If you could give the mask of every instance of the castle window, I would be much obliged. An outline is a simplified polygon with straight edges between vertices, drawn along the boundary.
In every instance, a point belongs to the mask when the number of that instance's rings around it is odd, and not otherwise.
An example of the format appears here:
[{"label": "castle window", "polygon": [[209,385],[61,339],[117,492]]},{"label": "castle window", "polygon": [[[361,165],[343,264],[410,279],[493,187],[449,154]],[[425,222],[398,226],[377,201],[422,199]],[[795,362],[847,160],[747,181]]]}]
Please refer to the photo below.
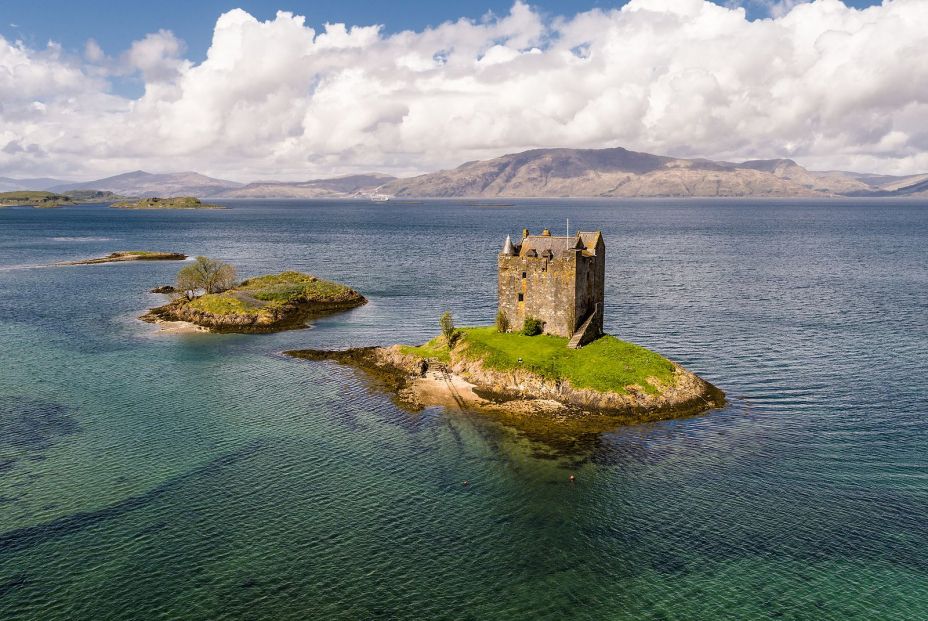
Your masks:
[{"label": "castle window", "polygon": [[518,300],[519,302],[523,302],[524,300],[524,295],[521,293],[519,293],[518,296]]},{"label": "castle window", "polygon": [[522,272],[522,276],[521,276],[524,280],[527,277],[527,273],[526,272]]}]

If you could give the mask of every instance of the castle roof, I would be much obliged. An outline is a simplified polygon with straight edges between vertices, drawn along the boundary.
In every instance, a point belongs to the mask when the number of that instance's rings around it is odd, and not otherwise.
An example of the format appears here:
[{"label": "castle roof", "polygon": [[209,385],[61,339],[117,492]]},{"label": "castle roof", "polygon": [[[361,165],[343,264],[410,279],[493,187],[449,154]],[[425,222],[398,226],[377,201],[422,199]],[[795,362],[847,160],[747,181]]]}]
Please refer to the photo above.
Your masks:
[{"label": "castle roof", "polygon": [[509,235],[508,234],[505,241],[503,247],[502,254],[509,256],[515,255],[515,249],[512,243]]},{"label": "castle roof", "polygon": [[529,235],[523,238],[518,254],[525,257],[530,250],[534,250],[537,256],[545,254],[552,256],[559,256],[566,251],[579,249],[594,255],[597,244],[602,235],[598,232],[579,232],[571,236]]}]

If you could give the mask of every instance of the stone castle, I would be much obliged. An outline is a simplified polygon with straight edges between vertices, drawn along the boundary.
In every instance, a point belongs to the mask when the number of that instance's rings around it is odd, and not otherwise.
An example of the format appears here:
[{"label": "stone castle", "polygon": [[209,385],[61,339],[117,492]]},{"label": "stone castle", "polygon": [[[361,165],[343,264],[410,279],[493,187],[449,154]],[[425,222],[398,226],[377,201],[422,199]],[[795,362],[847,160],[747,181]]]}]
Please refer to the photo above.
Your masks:
[{"label": "stone castle", "polygon": [[527,229],[523,229],[522,240],[515,245],[508,235],[498,259],[498,283],[499,309],[507,318],[512,330],[520,330],[526,318],[534,318],[543,322],[545,333],[570,338],[569,347],[579,347],[596,339],[603,334],[605,258],[605,245],[601,232],[579,232],[572,236],[553,236],[547,228],[539,235],[531,235]]}]

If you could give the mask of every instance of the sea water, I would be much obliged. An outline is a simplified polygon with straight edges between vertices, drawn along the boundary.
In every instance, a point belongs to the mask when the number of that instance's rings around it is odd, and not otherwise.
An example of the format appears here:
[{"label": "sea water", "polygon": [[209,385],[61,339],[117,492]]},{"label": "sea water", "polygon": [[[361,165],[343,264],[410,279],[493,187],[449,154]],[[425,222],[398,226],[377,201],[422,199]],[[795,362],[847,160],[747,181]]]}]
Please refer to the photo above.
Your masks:
[{"label": "sea water", "polygon": [[[223,211],[122,211],[99,206],[0,210],[0,619],[926,619],[928,603],[928,203],[913,201],[552,201],[474,202],[230,201]],[[572,438],[532,436],[476,414],[431,408],[415,414],[401,409],[350,368],[283,357],[283,350],[423,342],[438,332],[438,315],[450,309],[459,325],[491,324],[496,312],[496,257],[506,235],[549,227],[558,235],[570,217],[571,230],[603,230],[607,246],[606,330],[676,360],[728,392],[728,407],[699,416]],[[179,263],[153,262],[54,267],[60,261],[101,256],[117,250],[175,251],[229,260],[243,277],[292,269],[347,283],[369,297],[369,305],[318,321],[309,329],[266,335],[166,334],[136,318],[165,299],[147,290],[172,281]]]}]

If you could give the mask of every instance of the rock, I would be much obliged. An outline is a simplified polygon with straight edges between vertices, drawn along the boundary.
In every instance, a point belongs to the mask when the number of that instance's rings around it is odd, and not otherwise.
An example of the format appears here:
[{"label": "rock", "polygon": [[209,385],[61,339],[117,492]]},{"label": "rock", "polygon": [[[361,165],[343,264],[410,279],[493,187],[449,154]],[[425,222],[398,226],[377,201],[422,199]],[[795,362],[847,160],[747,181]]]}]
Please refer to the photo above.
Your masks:
[{"label": "rock", "polygon": [[162,294],[173,294],[177,292],[173,286],[169,285],[164,285],[162,286],[156,287],[150,290],[151,293]]},{"label": "rock", "polygon": [[[724,392],[675,363],[673,384],[664,386],[658,395],[636,390],[623,394],[575,388],[566,380],[549,380],[524,369],[503,371],[488,368],[478,360],[456,359],[446,373],[432,378],[427,360],[403,352],[400,346],[389,347],[368,347],[340,351],[300,350],[284,352],[294,357],[312,360],[331,360],[360,369],[375,379],[378,384],[397,398],[401,405],[417,410],[429,405],[451,405],[503,416],[508,420],[542,419],[561,428],[568,425],[587,430],[606,430],[619,425],[696,415],[726,405]],[[430,390],[417,390],[423,383],[434,383]],[[462,397],[463,383],[468,385],[470,393]]]}]

